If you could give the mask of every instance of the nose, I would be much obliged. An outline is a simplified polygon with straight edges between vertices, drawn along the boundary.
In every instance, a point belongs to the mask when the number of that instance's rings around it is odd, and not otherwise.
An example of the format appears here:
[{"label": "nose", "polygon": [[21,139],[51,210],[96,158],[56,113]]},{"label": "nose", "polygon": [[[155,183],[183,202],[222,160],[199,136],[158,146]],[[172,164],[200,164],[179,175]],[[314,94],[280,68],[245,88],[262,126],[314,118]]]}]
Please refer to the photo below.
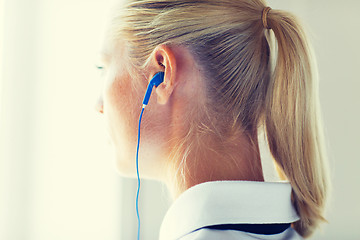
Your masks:
[{"label": "nose", "polygon": [[102,96],[99,96],[98,100],[96,101],[95,108],[96,111],[102,113],[103,115],[103,100]]}]

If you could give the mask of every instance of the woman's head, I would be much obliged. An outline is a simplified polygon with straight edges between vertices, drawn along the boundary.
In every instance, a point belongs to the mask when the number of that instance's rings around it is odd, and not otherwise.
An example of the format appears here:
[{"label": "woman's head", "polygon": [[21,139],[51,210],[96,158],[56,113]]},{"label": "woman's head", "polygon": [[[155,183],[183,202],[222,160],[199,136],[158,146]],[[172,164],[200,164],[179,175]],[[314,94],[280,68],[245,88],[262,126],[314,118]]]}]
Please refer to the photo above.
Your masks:
[{"label": "woman's head", "polygon": [[[285,11],[271,10],[268,14],[268,25],[272,30],[265,29],[261,17],[266,4],[262,1],[166,0],[130,0],[122,5],[113,16],[104,47],[104,63],[106,67],[106,83],[103,95],[104,108],[120,171],[125,175],[135,175],[135,154],[138,118],[147,83],[156,72],[165,71],[164,83],[157,87],[143,117],[140,158],[140,171],[142,176],[171,181],[178,189],[188,187],[192,182],[225,179],[262,180],[256,135],[258,127],[265,126],[271,153],[293,187],[293,199],[301,218],[294,226],[304,236],[309,235],[321,219],[326,194],[327,176],[324,163],[325,155],[323,147],[321,119],[319,113],[316,76],[311,53],[305,34],[295,17]],[[276,37],[277,47],[270,44]],[[215,159],[211,163],[205,159]],[[277,62],[271,62],[270,56]]]},{"label": "woman's head", "polygon": [[140,167],[141,177],[165,180],[167,172],[169,155],[175,144],[171,139],[176,138],[180,132],[186,132],[186,119],[196,118],[191,112],[200,106],[204,98],[201,94],[201,74],[190,52],[182,46],[173,46],[161,45],[155,48],[151,55],[151,59],[146,67],[140,70],[132,65],[123,40],[116,40],[116,43],[105,41],[102,56],[102,63],[104,67],[104,76],[105,82],[102,96],[98,105],[100,110],[105,116],[109,134],[114,146],[116,160],[119,172],[126,176],[135,176],[135,153],[137,140],[139,116],[148,82],[155,73],[161,71],[165,72],[164,82],[154,90],[142,119],[141,136]]}]

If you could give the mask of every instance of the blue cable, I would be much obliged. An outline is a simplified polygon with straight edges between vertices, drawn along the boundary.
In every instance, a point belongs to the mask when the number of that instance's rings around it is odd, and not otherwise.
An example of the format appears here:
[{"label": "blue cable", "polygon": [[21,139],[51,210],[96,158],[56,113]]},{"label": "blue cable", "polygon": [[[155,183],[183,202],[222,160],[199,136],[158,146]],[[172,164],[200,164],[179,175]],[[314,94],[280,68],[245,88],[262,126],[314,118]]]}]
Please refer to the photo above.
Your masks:
[{"label": "blue cable", "polygon": [[140,187],[139,167],[138,166],[138,158],[140,139],[140,131],[142,116],[145,108],[149,101],[152,90],[154,86],[156,87],[161,83],[163,82],[164,78],[164,72],[157,72],[153,77],[149,83],[147,88],[143,102],[143,106],[140,115],[139,119],[138,132],[137,153],[136,151],[136,167],[137,173],[138,185],[136,199],[136,210],[138,221],[138,227],[137,240],[139,240],[140,236],[140,219],[138,207],[138,202]]},{"label": "blue cable", "polygon": [[139,118],[138,135],[137,149],[136,158],[136,167],[137,173],[138,185],[136,199],[136,210],[138,221],[138,227],[137,240],[139,240],[140,234],[140,219],[138,207],[138,202],[140,187],[140,179],[139,175],[138,158],[139,149],[140,139],[140,133],[141,121],[142,117],[145,107],[144,105],[143,107]]}]

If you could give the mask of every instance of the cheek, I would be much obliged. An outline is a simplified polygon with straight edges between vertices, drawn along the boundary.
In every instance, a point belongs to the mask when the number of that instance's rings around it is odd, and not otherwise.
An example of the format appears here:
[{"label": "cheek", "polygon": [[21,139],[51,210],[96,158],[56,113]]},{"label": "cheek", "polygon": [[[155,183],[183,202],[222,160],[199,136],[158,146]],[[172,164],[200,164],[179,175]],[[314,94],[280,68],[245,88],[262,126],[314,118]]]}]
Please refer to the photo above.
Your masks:
[{"label": "cheek", "polygon": [[[127,176],[136,176],[135,162],[138,132],[138,123],[142,105],[142,101],[146,90],[146,86],[134,86],[131,81],[136,81],[129,76],[115,77],[107,76],[108,78],[104,88],[103,98],[104,102],[104,115],[110,137],[114,148],[115,158],[117,168],[122,175]],[[144,113],[141,126],[141,145],[139,155],[140,166],[143,177],[148,176],[157,176],[161,168],[165,164],[160,164],[162,159],[166,159],[161,155],[165,147],[162,143],[166,142],[164,137],[166,133],[162,132],[169,123],[163,121],[163,108],[159,109],[155,107],[156,99],[155,91],[153,91],[149,104]]]},{"label": "cheek", "polygon": [[108,126],[110,135],[116,147],[124,148],[129,144],[133,144],[136,140],[137,124],[137,120],[139,113],[139,108],[141,101],[139,97],[135,93],[131,85],[131,79],[126,76],[122,77],[112,78],[105,84],[104,95],[104,113]]}]

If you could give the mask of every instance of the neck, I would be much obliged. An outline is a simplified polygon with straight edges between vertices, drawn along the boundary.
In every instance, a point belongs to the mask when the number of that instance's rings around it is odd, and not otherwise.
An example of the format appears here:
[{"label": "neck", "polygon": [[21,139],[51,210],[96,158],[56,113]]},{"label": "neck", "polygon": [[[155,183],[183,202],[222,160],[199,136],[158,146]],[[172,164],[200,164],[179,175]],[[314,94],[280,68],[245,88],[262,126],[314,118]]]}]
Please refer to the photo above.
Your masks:
[{"label": "neck", "polygon": [[261,164],[260,154],[258,144],[257,131],[250,135],[245,134],[240,131],[236,131],[229,136],[220,138],[215,135],[197,138],[197,144],[192,143],[192,147],[187,150],[186,158],[182,158],[178,163],[176,168],[177,172],[170,174],[172,181],[168,181],[170,190],[174,198],[192,186],[209,181],[230,180],[257,181],[264,181]]}]

